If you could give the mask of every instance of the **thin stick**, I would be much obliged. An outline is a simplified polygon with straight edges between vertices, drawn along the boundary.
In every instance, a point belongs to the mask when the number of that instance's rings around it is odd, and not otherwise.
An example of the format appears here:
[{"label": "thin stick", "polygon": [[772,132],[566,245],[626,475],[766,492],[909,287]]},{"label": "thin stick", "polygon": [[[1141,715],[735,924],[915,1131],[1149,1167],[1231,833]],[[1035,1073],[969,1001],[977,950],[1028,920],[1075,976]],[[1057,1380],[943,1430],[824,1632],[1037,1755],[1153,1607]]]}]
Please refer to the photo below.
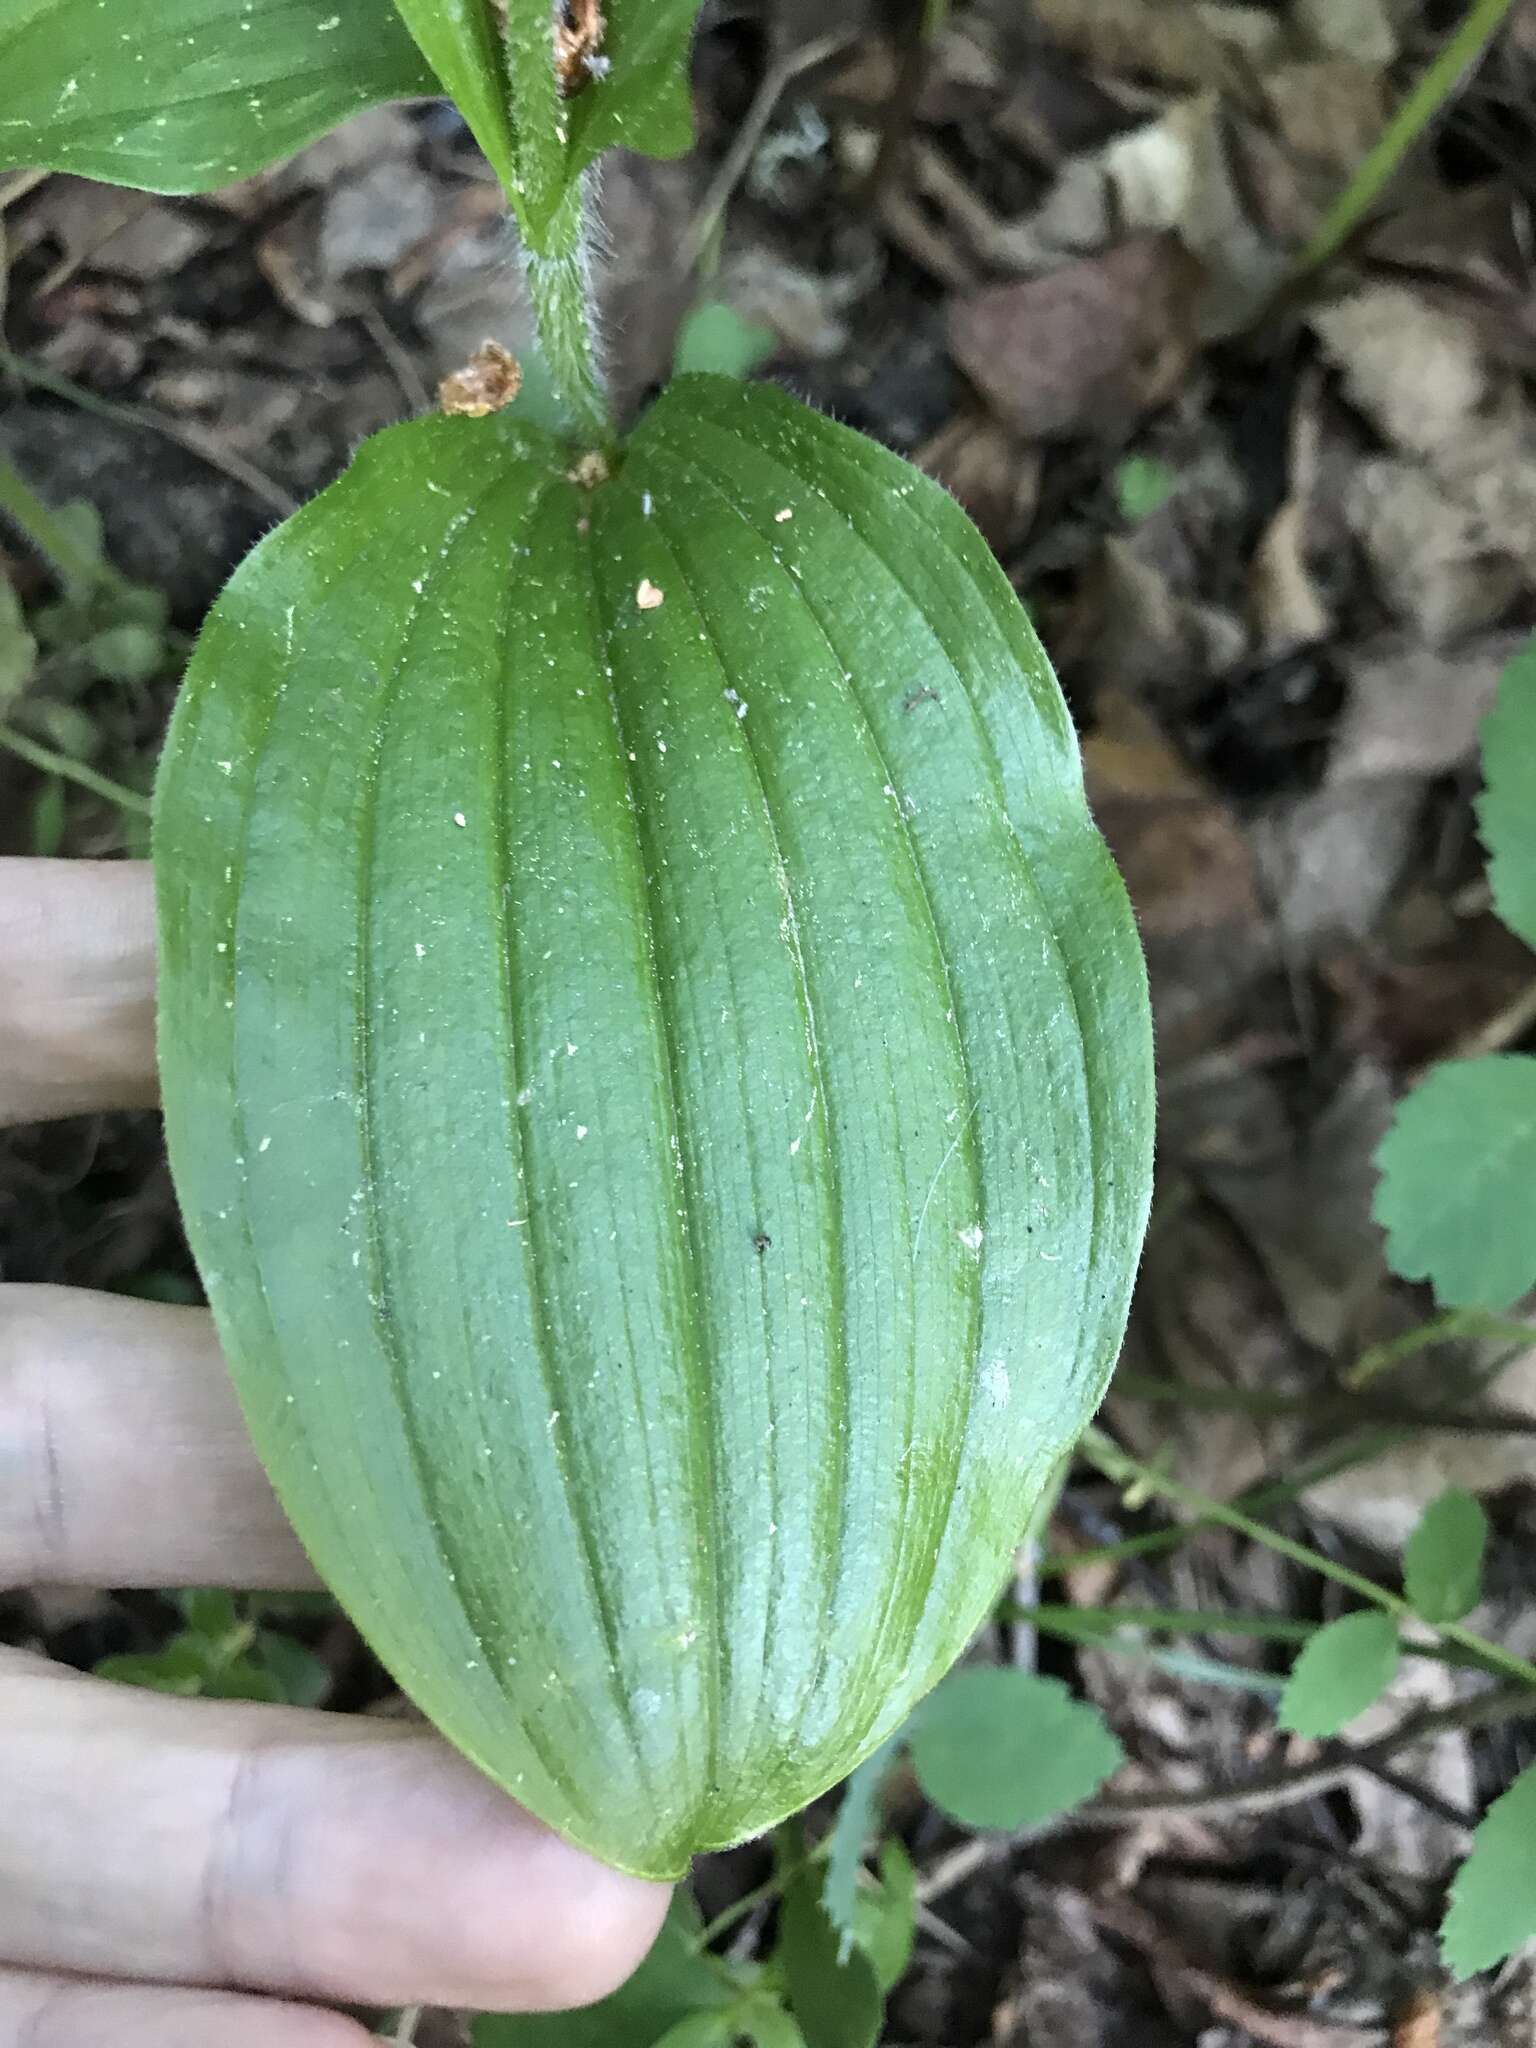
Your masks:
[{"label": "thin stick", "polygon": [[150,800],[67,756],[29,739],[8,726],[0,723],[0,746],[44,772],[60,776],[111,802],[123,810],[147,818],[153,813]]},{"label": "thin stick", "polygon": [[1424,132],[1460,84],[1480,60],[1511,9],[1514,0],[1474,0],[1460,26],[1412,88],[1296,260],[1277,297],[1287,293],[1332,261],[1353,237]]},{"label": "thin stick", "polygon": [[[1133,1485],[1190,1508],[1302,1566],[1334,1581],[1399,1620],[1422,1620],[1407,1601],[1359,1573],[1176,1480],[1124,1452],[1113,1440],[1094,1428],[1086,1431],[1079,1447],[1082,1455],[1115,1484]],[[1460,1624],[1451,1622],[1423,1623],[1436,1637],[1475,1652],[1480,1662],[1536,1690],[1536,1665]]]}]

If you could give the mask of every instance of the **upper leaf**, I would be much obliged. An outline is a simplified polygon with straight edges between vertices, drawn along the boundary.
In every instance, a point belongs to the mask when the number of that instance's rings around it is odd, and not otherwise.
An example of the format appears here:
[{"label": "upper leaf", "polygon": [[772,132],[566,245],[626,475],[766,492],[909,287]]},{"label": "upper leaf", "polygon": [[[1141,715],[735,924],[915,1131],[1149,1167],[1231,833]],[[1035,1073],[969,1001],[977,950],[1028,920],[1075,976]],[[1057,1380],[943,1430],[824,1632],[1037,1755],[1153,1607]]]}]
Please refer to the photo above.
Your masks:
[{"label": "upper leaf", "polygon": [[1484,724],[1482,737],[1485,790],[1477,805],[1481,833],[1489,852],[1489,875],[1499,916],[1529,945],[1536,949],[1536,647],[1535,643],[1509,664],[1501,680],[1496,706]]},{"label": "upper leaf", "polygon": [[1439,1064],[1403,1101],[1376,1158],[1381,1173],[1374,1213],[1387,1232],[1387,1256],[1394,1269],[1408,1279],[1430,1279],[1440,1302],[1450,1306],[1506,1310],[1536,1283],[1536,1059],[1513,1054]]},{"label": "upper leaf", "polygon": [[899,460],[775,392],[692,378],[652,409],[610,480],[583,490],[558,445],[506,418],[425,420],[392,430],[240,568],[203,633],[163,756],[155,832],[162,940],[161,1061],[170,1145],[189,1231],[256,1442],[311,1553],[403,1686],[465,1751],[550,1823],[618,1865],[656,1876],[799,1809],[893,1733],[978,1626],[1039,1491],[1099,1399],[1121,1336],[1149,1190],[1152,1085],[1146,986],[1125,894],[1087,814],[1071,721],[1012,590],[953,500]]},{"label": "upper leaf", "polygon": [[110,7],[87,0],[0,0],[0,166],[36,165],[165,193],[206,191],[252,174],[296,150],[351,115],[381,101],[441,91],[388,0],[154,0],[114,0]]},{"label": "upper leaf", "polygon": [[1015,1829],[1038,1824],[1089,1799],[1124,1760],[1121,1748],[1098,1709],[1074,1698],[1060,1681],[1012,1669],[976,1666],[955,1673],[943,1683],[915,1719],[910,1738],[913,1764],[927,1797],[966,1827]]},{"label": "upper leaf", "polygon": [[1392,1616],[1374,1608],[1349,1615],[1324,1627],[1309,1642],[1293,1668],[1281,1702],[1280,1726],[1308,1738],[1332,1737],[1376,1701],[1395,1676],[1400,1656],[1398,1628]]},{"label": "upper leaf", "polygon": [[676,156],[692,145],[692,126],[686,59],[700,0],[611,0],[552,9],[549,0],[395,0],[420,48],[457,102],[513,202],[531,246],[542,254],[550,229],[581,173],[604,149],[620,146],[654,156]]},{"label": "upper leaf", "polygon": [[1405,1591],[1416,1611],[1431,1623],[1458,1621],[1473,1610],[1480,1596],[1484,1558],[1489,1535],[1488,1520],[1476,1497],[1460,1488],[1449,1488],[1428,1506],[1406,1545],[1404,1557]]},{"label": "upper leaf", "polygon": [[1494,1967],[1536,1934],[1536,1768],[1534,1764],[1521,1773],[1507,1792],[1493,1804],[1473,1835],[1472,1848],[1452,1887],[1450,1905],[1442,1929],[1442,1954],[1446,1967],[1458,1980]]}]

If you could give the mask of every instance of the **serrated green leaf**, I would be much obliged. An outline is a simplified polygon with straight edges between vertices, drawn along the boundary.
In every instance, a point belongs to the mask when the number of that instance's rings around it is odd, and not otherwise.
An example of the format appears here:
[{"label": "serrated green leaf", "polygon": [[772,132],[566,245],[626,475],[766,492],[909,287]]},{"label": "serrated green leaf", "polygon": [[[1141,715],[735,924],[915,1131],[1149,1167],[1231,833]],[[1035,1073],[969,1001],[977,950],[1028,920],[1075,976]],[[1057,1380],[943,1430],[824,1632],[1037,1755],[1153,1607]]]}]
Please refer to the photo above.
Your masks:
[{"label": "serrated green leaf", "polygon": [[0,163],[65,170],[158,192],[204,192],[270,166],[367,105],[441,90],[387,0],[154,0],[114,0],[110,9],[91,0],[0,0]]},{"label": "serrated green leaf", "polygon": [[483,2015],[473,2023],[473,2048],[653,2048],[670,2029],[689,2019],[713,2020],[737,2005],[745,1994],[727,1966],[696,1950],[700,1924],[697,1908],[688,1893],[679,1892],[648,1958],[624,1986],[596,2005],[567,2013],[527,2015]]},{"label": "serrated green leaf", "polygon": [[1372,1609],[1346,1616],[1319,1630],[1296,1660],[1280,1702],[1279,1725],[1284,1729],[1312,1739],[1336,1735],[1381,1696],[1396,1674],[1400,1657],[1398,1627],[1391,1614]]},{"label": "serrated green leaf", "polygon": [[1536,949],[1536,647],[1535,643],[1506,667],[1494,710],[1483,723],[1482,746],[1485,788],[1477,806],[1480,831],[1490,856],[1488,871],[1498,915],[1515,933]]},{"label": "serrated green leaf", "polygon": [[1488,1519],[1475,1496],[1459,1488],[1449,1488],[1429,1505],[1407,1543],[1404,1555],[1405,1587],[1408,1598],[1421,1617],[1433,1623],[1458,1621],[1471,1612],[1480,1598],[1484,1559],[1489,1536]]},{"label": "serrated green leaf", "polygon": [[790,2010],[809,2048],[872,2048],[879,2035],[884,2003],[871,1961],[856,1947],[843,1962],[839,1960],[840,1936],[823,1908],[814,1872],[802,1871],[787,1886],[781,1908],[779,1937],[774,1959],[782,1969]]},{"label": "serrated green leaf", "polygon": [[1408,1280],[1430,1280],[1441,1304],[1498,1311],[1511,1307],[1536,1281],[1536,1059],[1510,1054],[1441,1063],[1404,1100],[1376,1156],[1380,1177],[1374,1213],[1386,1231],[1388,1263]]},{"label": "serrated green leaf", "polygon": [[973,1828],[1017,1830],[1039,1824],[1088,1800],[1123,1761],[1123,1750],[1096,1707],[1074,1698],[1062,1682],[1011,1668],[972,1666],[947,1677],[915,1719],[909,1736],[913,1766],[928,1798],[962,1825]]},{"label": "serrated green leaf", "polygon": [[915,1935],[916,1873],[902,1843],[893,1837],[882,1845],[879,1861],[880,1881],[878,1888],[864,1887],[858,1893],[855,1910],[857,1944],[871,1961],[881,1992],[888,1994],[904,1976],[910,1964]]},{"label": "serrated green leaf", "polygon": [[346,478],[255,551],[212,613],[162,757],[155,836],[162,942],[161,1060],[169,1143],[190,1236],[255,1439],[310,1553],[405,1689],[466,1753],[554,1826],[618,1866],[661,1877],[806,1805],[891,1735],[980,1624],[1034,1501],[1099,1399],[1120,1339],[1148,1199],[1152,1092],[1146,987],[1125,894],[1086,812],[1072,723],[1014,594],[953,500],[899,460],[768,388],[691,378],[671,387],[597,490],[567,480],[568,452],[508,419],[414,421],[368,443]]},{"label": "serrated green leaf", "polygon": [[227,1637],[240,1625],[240,1618],[233,1595],[225,1589],[186,1589],[176,1596],[189,1631],[217,1640]]},{"label": "serrated green leaf", "polygon": [[1440,1938],[1445,1966],[1459,1981],[1495,1966],[1536,1935],[1536,1768],[1534,1764],[1519,1775],[1507,1792],[1495,1801],[1474,1833],[1471,1849],[1453,1884]]},{"label": "serrated green leaf", "polygon": [[860,1765],[848,1780],[829,1839],[822,1893],[823,1905],[840,1937],[840,1954],[845,1957],[856,1933],[855,1901],[864,1852],[874,1828],[881,1785],[890,1766],[896,1746],[894,1738]]}]

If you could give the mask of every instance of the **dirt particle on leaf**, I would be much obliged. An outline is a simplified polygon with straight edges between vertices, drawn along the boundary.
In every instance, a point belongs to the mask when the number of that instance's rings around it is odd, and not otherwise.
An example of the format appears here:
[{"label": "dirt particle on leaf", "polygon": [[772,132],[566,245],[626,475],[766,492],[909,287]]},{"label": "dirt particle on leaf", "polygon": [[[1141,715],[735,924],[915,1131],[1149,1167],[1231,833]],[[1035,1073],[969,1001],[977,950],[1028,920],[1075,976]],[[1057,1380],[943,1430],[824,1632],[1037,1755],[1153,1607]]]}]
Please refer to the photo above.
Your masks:
[{"label": "dirt particle on leaf", "polygon": [[789,507],[783,507],[774,514],[775,523],[785,523],[793,519],[793,510]]},{"label": "dirt particle on leaf", "polygon": [[517,396],[522,384],[522,369],[516,358],[501,343],[488,339],[475,352],[465,367],[443,379],[439,386],[439,405],[445,415],[478,418],[503,411]]},{"label": "dirt particle on leaf", "polygon": [[664,592],[647,577],[641,579],[636,591],[636,606],[642,611],[650,611],[659,608],[664,602]]}]

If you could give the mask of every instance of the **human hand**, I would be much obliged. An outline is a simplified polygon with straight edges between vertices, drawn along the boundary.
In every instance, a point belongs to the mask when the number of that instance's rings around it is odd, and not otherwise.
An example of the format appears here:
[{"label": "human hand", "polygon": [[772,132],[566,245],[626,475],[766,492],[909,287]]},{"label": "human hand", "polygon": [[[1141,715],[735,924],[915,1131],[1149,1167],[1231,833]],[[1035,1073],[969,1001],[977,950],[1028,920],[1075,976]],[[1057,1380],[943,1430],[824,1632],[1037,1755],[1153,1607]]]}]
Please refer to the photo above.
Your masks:
[{"label": "human hand", "polygon": [[[548,1832],[424,1728],[257,1704],[179,1699],[81,1677],[18,1651],[0,1651],[0,2048],[364,2048],[366,2030],[322,2002],[537,2010],[595,2001],[630,1973],[650,1945],[666,1907],[667,1890],[609,1872]],[[49,1286],[0,1285],[0,1585],[307,1587],[316,1582],[249,1444],[207,1313]],[[153,1103],[153,895],[147,865],[0,859],[0,1124]]]}]

